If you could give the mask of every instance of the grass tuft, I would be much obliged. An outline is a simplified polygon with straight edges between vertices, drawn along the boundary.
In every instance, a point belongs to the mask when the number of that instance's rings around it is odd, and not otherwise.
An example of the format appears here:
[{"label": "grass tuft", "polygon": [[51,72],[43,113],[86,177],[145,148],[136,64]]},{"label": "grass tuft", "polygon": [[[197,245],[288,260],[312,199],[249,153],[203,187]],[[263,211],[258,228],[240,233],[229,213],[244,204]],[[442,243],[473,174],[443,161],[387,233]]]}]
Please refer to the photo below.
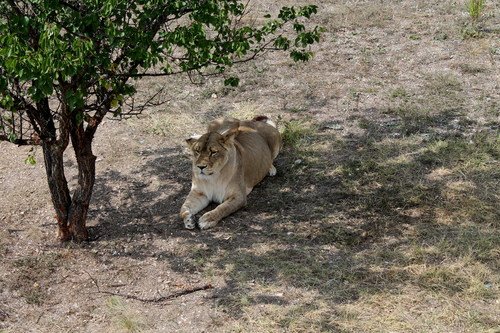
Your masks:
[{"label": "grass tuft", "polygon": [[116,326],[121,330],[125,332],[132,333],[138,333],[143,331],[145,325],[141,321],[137,319],[135,315],[130,312],[120,298],[116,296],[113,296],[107,299],[106,304],[108,308],[110,313],[113,317],[113,321]]},{"label": "grass tuft", "polygon": [[437,266],[435,267],[431,267],[425,270],[418,277],[418,285],[424,288],[430,289],[434,291],[455,292],[460,292],[467,289],[469,286],[467,279],[460,274],[460,272],[455,269],[448,267]]},{"label": "grass tuft", "polygon": [[470,18],[473,22],[477,22],[481,16],[483,12],[485,5],[485,0],[469,0],[467,3],[466,7]]},{"label": "grass tuft", "polygon": [[470,22],[465,23],[465,24],[461,31],[462,38],[465,39],[481,38],[484,36],[483,31],[479,25],[479,21],[483,13],[485,6],[485,0],[469,0],[466,4],[466,9],[469,16]]},{"label": "grass tuft", "polygon": [[281,135],[282,135],[283,145],[296,149],[312,134],[312,129],[306,125],[303,121],[299,120],[292,120],[283,122],[283,129]]}]

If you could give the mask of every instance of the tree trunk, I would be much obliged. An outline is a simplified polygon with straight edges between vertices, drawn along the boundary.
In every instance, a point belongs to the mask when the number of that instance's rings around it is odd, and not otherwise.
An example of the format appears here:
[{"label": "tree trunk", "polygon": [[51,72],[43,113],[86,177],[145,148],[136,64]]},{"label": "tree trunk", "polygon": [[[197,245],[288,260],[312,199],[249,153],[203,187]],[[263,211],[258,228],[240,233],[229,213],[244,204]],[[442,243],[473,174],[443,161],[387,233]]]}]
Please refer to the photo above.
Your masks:
[{"label": "tree trunk", "polygon": [[95,165],[96,157],[93,155],[92,148],[93,133],[86,132],[82,121],[77,120],[75,111],[70,127],[70,136],[77,162],[78,168],[78,184],[73,194],[68,219],[69,229],[73,237],[77,241],[88,240],[88,232],[86,226],[86,222],[88,210],[95,180]]},{"label": "tree trunk", "polygon": [[58,224],[58,237],[62,241],[74,240],[78,242],[87,240],[89,236],[86,226],[87,215],[93,188],[95,181],[95,164],[96,158],[92,152],[92,142],[93,136],[85,134],[82,123],[77,125],[75,121],[69,128],[71,140],[75,154],[78,168],[78,183],[71,197],[64,171],[64,163],[63,154],[66,147],[47,141],[42,142],[46,172],[53,205],[56,213],[56,217]]},{"label": "tree trunk", "polygon": [[64,171],[63,158],[64,149],[55,144],[44,141],[42,143],[46,173],[48,184],[50,191],[53,205],[56,213],[56,217],[58,225],[58,236],[61,241],[66,241],[71,240],[72,236],[68,227],[68,211],[71,204],[71,199]]}]

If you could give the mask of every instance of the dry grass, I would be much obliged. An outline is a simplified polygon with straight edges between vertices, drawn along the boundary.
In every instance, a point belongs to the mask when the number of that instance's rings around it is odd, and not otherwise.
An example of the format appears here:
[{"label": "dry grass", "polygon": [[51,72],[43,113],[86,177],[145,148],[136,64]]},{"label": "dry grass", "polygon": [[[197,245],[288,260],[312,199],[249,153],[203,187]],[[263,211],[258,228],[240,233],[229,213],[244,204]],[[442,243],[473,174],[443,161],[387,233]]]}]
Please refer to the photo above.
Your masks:
[{"label": "dry grass", "polygon": [[300,145],[305,143],[307,139],[312,133],[313,131],[304,121],[291,119],[293,120],[285,121],[280,123],[281,130],[281,134],[284,146],[297,149]]},{"label": "dry grass", "polygon": [[137,333],[144,331],[145,326],[138,317],[137,314],[133,313],[123,302],[118,296],[113,296],[107,299],[106,304],[114,326],[115,326],[115,332]]},{"label": "dry grass", "polygon": [[14,269],[12,273],[12,277],[9,288],[15,291],[26,300],[26,303],[40,306],[45,302],[48,296],[48,290],[50,287],[47,282],[47,280],[60,266],[63,262],[63,256],[58,253],[48,253],[40,256],[29,256],[20,258],[13,261],[12,265]]},{"label": "dry grass", "polygon": [[[295,64],[283,55],[271,54],[233,70],[242,80],[239,88],[228,88],[211,78],[198,87],[186,83],[186,77],[142,81],[143,92],[165,85],[172,94],[170,102],[136,119],[109,128],[130,139],[96,153],[115,154],[98,164],[98,183],[89,217],[98,240],[73,251],[79,256],[65,258],[63,267],[72,266],[67,282],[56,268],[64,262],[52,253],[67,255],[67,250],[48,248],[45,229],[39,226],[19,244],[0,238],[1,270],[12,270],[20,286],[6,282],[0,283],[0,289],[21,291],[8,299],[32,308],[23,312],[28,318],[33,309],[55,314],[53,320],[67,317],[66,331],[98,331],[104,326],[116,331],[259,332],[498,332],[500,325],[500,209],[500,180],[499,93],[499,5],[487,1],[478,24],[480,35],[464,39],[463,26],[469,18],[464,1],[412,1],[387,2],[368,1],[320,2],[317,23],[327,27],[322,43],[314,48],[316,56],[309,64]],[[276,162],[278,176],[265,180],[250,193],[247,207],[227,218],[211,232],[184,231],[176,214],[189,188],[189,162],[182,157],[183,138],[203,130],[207,121],[220,116],[248,118],[264,113],[277,121],[286,145]],[[77,275],[88,268],[103,289],[147,297],[167,294],[202,283],[213,283],[214,290],[160,304],[126,302],[121,298],[87,298],[97,290],[87,274]],[[54,304],[72,303],[67,297],[36,293],[35,280],[41,287],[50,282],[71,289],[75,285],[88,294],[72,294],[83,307],[77,312],[89,317],[69,317]],[[252,14],[257,17],[276,3],[255,2]],[[14,331],[26,331],[26,326],[10,321]],[[41,318],[40,331],[50,331],[51,326]],[[34,257],[32,238],[37,242],[38,257]],[[0,310],[18,311],[1,305]],[[84,328],[75,324],[89,321]]]}]

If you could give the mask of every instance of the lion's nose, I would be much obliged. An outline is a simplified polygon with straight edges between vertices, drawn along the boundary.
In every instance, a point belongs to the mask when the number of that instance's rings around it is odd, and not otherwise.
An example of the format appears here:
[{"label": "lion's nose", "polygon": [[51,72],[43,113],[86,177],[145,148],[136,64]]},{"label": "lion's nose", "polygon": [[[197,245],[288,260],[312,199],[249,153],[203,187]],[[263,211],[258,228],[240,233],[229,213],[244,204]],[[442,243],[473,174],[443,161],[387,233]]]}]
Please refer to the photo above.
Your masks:
[{"label": "lion's nose", "polygon": [[203,170],[204,169],[208,166],[204,165],[198,165],[198,167],[202,172]]}]

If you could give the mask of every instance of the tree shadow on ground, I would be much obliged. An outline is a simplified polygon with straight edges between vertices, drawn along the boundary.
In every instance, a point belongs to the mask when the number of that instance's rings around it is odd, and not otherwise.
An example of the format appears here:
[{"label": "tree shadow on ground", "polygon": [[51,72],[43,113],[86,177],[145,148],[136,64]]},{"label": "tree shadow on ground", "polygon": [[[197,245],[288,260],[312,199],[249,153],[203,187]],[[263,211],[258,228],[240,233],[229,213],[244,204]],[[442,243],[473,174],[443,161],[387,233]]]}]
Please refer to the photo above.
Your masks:
[{"label": "tree shadow on ground", "polygon": [[178,220],[178,211],[184,195],[189,191],[190,185],[189,171],[190,167],[188,159],[183,156],[180,148],[165,148],[154,151],[141,152],[141,158],[145,161],[140,170],[134,170],[129,173],[122,173],[115,170],[109,170],[97,176],[92,203],[89,213],[90,220],[100,221],[95,225],[90,227],[92,238],[97,240],[133,242],[134,237],[156,235],[162,235],[166,232],[184,233]]},{"label": "tree shadow on ground", "polygon": [[[496,162],[499,156],[498,137],[487,129],[474,133],[477,124],[469,120],[460,125],[461,117],[456,111],[418,120],[417,126],[401,118],[377,121],[361,118],[364,131],[362,135],[343,137],[331,130],[317,131],[300,149],[285,149],[277,160],[278,176],[266,178],[248,197],[248,206],[223,220],[213,231],[184,231],[177,214],[190,186],[190,164],[177,149],[164,149],[151,152],[143,168],[130,176],[110,171],[101,176],[96,186],[92,216],[100,221],[92,233],[102,235],[101,239],[133,243],[135,237],[148,234],[161,239],[178,238],[183,239],[185,250],[181,253],[150,243],[142,244],[123,254],[138,258],[154,255],[159,260],[168,261],[172,269],[180,273],[223,276],[226,286],[213,292],[218,305],[229,308],[233,316],[239,316],[247,306],[254,304],[287,304],[286,298],[252,293],[253,286],[278,287],[285,285],[312,291],[331,305],[354,301],[361,296],[382,292],[397,293],[405,284],[447,293],[458,293],[468,288],[471,282],[456,272],[444,272],[444,277],[413,273],[405,267],[412,265],[437,265],[448,257],[468,256],[494,270],[498,270],[499,213],[497,207],[499,173]],[[240,301],[242,293],[248,296],[245,302]],[[120,197],[117,201],[107,198]]]}]

